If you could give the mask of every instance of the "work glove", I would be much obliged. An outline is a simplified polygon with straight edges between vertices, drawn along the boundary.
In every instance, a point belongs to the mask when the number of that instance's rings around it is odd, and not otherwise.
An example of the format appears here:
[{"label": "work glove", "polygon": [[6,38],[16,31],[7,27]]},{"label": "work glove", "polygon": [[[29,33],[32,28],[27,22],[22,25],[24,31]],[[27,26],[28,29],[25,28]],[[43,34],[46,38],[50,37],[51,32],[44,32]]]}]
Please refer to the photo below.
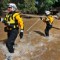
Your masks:
[{"label": "work glove", "polygon": [[19,35],[21,40],[23,37],[23,30],[20,30],[20,34]]}]

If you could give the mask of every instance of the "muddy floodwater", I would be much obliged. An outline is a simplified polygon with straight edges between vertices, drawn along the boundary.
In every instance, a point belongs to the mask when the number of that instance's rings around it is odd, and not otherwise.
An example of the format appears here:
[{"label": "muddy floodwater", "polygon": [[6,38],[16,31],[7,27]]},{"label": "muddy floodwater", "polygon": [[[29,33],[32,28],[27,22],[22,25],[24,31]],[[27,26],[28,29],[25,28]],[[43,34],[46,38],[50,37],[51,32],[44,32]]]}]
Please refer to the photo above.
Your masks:
[{"label": "muddy floodwater", "polygon": [[[20,39],[18,34],[18,37],[16,39],[14,49],[15,49],[15,53],[13,54],[12,55],[10,59],[11,60],[60,60],[60,20],[54,20],[53,27],[50,31],[49,34],[50,32],[50,36],[49,37],[45,37],[44,35],[45,23],[43,22],[38,18],[27,18],[29,19],[23,18],[25,27],[24,28],[24,35],[23,39]],[[4,25],[0,22],[1,26],[0,24],[0,32],[1,30],[0,35],[0,60],[5,60],[7,57],[9,53],[5,45],[5,42],[7,38],[7,34],[6,36],[7,33],[3,31],[3,29]]]}]

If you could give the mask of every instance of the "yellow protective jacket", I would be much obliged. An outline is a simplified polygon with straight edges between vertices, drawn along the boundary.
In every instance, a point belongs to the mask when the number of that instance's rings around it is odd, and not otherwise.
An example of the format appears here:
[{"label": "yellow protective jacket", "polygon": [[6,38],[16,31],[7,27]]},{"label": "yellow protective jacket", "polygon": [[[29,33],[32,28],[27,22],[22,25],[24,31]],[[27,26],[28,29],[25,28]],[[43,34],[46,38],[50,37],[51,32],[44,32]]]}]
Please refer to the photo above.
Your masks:
[{"label": "yellow protective jacket", "polygon": [[[16,12],[15,13],[9,14],[8,13],[4,19],[6,21],[7,27],[9,24],[13,26],[13,28],[17,28],[18,27],[19,28],[20,26],[20,29],[24,29],[24,24],[21,16],[20,13]],[[9,27],[8,26],[8,28],[9,28]]]},{"label": "yellow protective jacket", "polygon": [[45,19],[42,20],[45,22],[47,22],[48,20],[49,24],[52,24],[54,20],[54,17],[51,15],[47,16],[46,15]]}]

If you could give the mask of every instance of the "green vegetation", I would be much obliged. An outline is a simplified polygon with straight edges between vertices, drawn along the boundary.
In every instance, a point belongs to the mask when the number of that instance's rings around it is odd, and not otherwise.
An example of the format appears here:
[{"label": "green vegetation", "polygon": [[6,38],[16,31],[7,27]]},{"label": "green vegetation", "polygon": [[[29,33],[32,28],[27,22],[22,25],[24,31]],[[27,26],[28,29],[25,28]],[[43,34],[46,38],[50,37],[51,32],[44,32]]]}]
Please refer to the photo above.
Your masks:
[{"label": "green vegetation", "polygon": [[[54,6],[55,8],[57,4],[58,7],[60,3],[60,0],[3,0],[2,2],[1,0],[0,7],[0,11],[2,11],[2,9],[6,9],[7,5],[9,2],[16,3],[17,7],[18,5],[18,9],[19,9],[24,13],[37,13],[41,12],[41,13],[45,11],[45,10],[49,10],[53,8]],[[0,14],[1,14],[1,13],[0,12]]]},{"label": "green vegetation", "polygon": [[0,15],[2,15],[2,3],[0,3]]}]

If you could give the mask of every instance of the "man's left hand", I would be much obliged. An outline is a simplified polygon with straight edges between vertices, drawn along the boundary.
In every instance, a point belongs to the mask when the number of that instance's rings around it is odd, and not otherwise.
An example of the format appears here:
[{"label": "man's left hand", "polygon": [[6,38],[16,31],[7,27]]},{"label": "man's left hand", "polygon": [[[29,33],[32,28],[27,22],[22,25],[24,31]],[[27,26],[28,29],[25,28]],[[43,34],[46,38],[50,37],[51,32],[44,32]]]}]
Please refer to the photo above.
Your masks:
[{"label": "man's left hand", "polygon": [[19,35],[21,40],[23,37],[23,30],[21,30]]}]

